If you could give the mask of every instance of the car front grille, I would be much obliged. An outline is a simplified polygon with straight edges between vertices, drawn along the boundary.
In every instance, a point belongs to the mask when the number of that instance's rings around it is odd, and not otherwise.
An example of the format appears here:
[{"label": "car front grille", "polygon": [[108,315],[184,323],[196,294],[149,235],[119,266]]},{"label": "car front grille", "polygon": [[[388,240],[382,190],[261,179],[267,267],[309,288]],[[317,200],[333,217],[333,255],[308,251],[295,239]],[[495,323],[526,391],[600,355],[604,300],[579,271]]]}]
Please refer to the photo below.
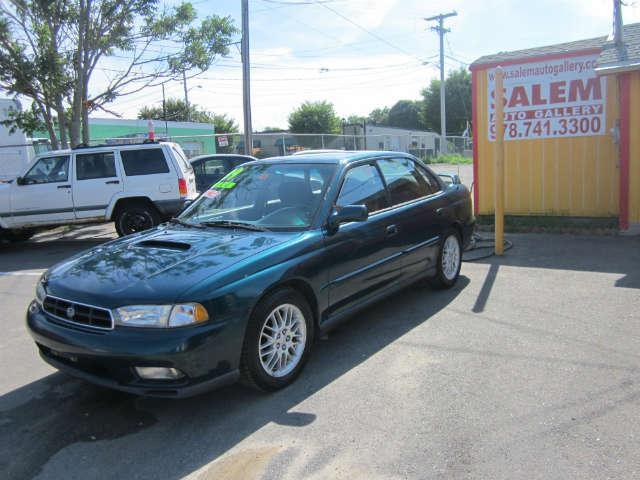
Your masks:
[{"label": "car front grille", "polygon": [[110,311],[102,308],[70,301],[51,296],[46,296],[43,305],[44,311],[59,320],[64,322],[101,329],[113,329],[114,325],[113,319]]}]

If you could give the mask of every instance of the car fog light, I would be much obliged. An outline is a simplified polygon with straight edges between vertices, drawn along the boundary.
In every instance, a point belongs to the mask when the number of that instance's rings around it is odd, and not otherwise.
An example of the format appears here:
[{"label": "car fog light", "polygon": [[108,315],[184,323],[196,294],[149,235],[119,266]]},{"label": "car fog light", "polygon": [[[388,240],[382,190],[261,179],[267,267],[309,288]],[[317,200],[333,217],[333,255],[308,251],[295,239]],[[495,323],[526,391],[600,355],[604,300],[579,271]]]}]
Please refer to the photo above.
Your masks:
[{"label": "car fog light", "polygon": [[138,366],[134,368],[136,372],[142,379],[157,380],[175,380],[184,377],[184,374],[179,370],[174,368],[162,367],[142,367]]}]

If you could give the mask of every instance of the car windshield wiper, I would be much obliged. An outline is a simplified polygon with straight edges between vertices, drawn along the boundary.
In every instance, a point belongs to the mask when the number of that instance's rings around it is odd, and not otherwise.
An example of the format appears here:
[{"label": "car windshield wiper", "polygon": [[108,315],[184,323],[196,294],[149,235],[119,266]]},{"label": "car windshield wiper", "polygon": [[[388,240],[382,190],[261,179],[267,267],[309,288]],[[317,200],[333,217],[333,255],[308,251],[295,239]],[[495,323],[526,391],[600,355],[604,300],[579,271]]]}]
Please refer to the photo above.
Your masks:
[{"label": "car windshield wiper", "polygon": [[268,231],[268,229],[264,227],[253,224],[242,222],[236,222],[225,220],[219,220],[215,221],[210,221],[202,222],[201,225],[213,227],[232,228],[236,228],[249,230],[256,231]]},{"label": "car windshield wiper", "polygon": [[170,218],[169,223],[181,225],[187,227],[202,229],[206,227],[204,225],[192,223],[181,220],[177,218]]}]

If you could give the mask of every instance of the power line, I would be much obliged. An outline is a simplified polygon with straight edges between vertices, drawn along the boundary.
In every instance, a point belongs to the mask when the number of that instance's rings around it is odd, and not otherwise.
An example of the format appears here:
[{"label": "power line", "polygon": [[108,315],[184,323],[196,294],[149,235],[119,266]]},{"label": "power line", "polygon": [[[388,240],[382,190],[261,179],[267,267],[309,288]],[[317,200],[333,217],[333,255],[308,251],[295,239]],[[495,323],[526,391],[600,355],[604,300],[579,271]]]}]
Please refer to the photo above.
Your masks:
[{"label": "power line", "polygon": [[418,61],[423,62],[423,59],[392,43],[387,40],[374,32],[371,31],[347,17],[347,16],[330,7],[324,3],[318,0],[316,0],[314,3],[323,7],[348,22],[382,42],[394,49],[404,54],[412,57],[417,59]]}]

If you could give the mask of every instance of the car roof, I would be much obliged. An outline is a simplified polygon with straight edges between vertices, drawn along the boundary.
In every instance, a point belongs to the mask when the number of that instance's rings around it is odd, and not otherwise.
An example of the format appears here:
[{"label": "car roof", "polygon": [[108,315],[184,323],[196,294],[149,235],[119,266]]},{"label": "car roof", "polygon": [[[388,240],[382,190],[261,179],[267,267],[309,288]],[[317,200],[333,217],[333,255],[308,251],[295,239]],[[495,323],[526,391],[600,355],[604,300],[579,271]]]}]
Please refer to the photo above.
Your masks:
[{"label": "car roof", "polygon": [[248,155],[236,154],[224,154],[204,154],[193,157],[188,160],[192,163],[201,159],[220,158],[229,158],[246,159],[250,161],[254,161],[258,158]]},{"label": "car roof", "polygon": [[305,155],[324,153],[340,153],[345,151],[346,150],[334,149],[319,149],[315,150],[311,149],[312,150],[300,150],[293,153],[294,156]]},{"label": "car roof", "polygon": [[415,158],[411,155],[403,152],[385,151],[342,151],[338,152],[329,152],[311,153],[304,155],[296,155],[271,157],[251,162],[250,164],[296,163],[315,163],[338,164],[346,165],[352,163],[363,160],[381,158],[386,158],[391,156],[396,157]]},{"label": "car roof", "polygon": [[120,144],[107,145],[105,144],[85,147],[80,147],[65,149],[52,150],[36,155],[38,157],[76,153],[82,153],[96,151],[120,149],[144,149],[157,147],[164,144],[169,145],[177,145],[173,142],[150,142],[146,143]]}]

